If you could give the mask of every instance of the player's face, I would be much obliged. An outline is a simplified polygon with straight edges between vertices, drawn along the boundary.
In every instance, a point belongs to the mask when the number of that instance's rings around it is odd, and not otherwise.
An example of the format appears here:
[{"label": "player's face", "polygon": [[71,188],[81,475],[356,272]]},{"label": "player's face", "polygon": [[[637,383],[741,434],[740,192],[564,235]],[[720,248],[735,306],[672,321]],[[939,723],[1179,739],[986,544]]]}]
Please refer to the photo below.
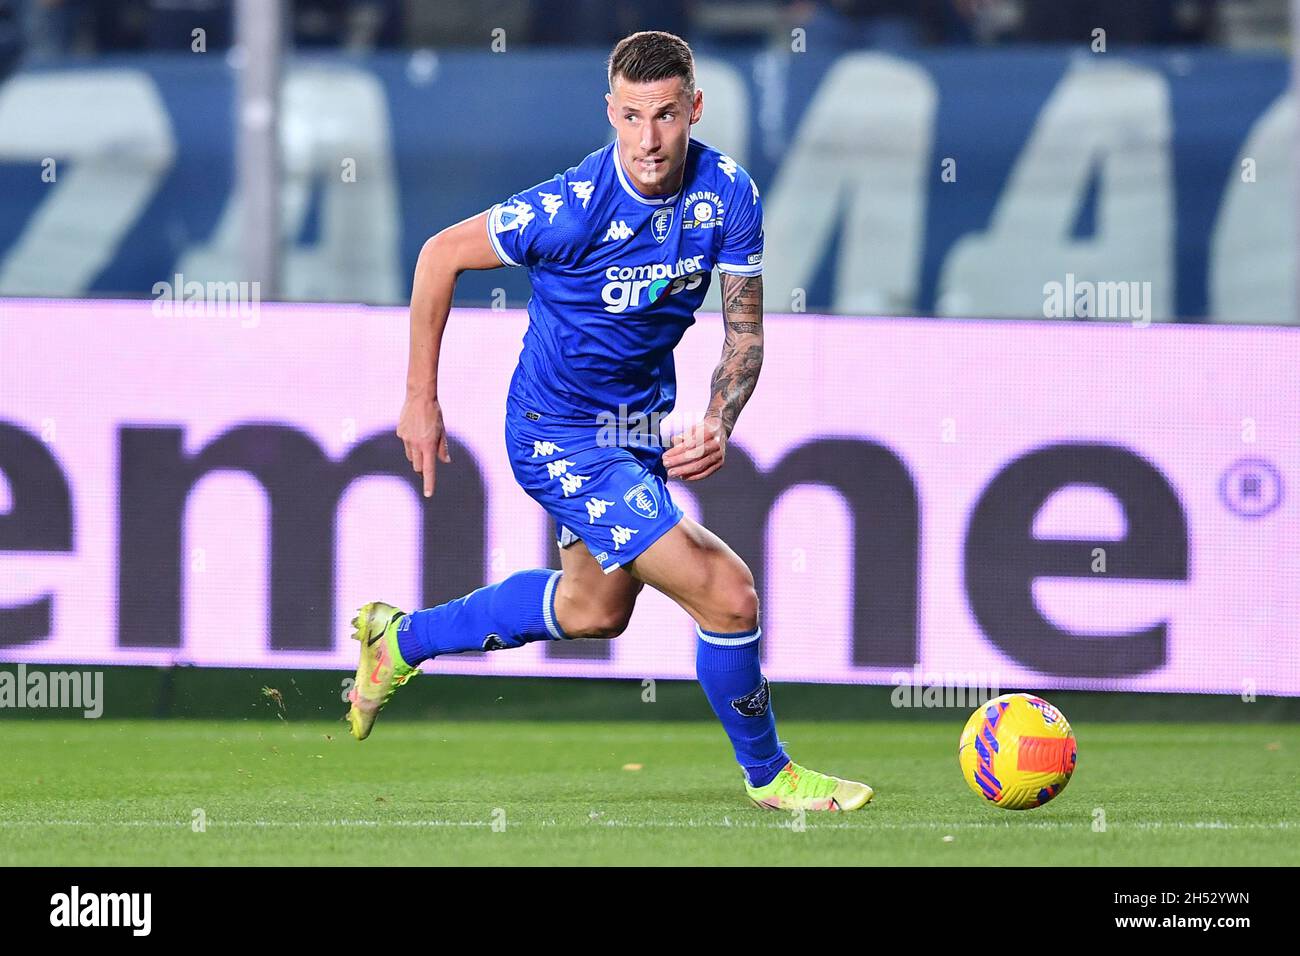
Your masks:
[{"label": "player's face", "polygon": [[647,83],[630,83],[618,75],[613,91],[606,96],[609,120],[616,130],[619,156],[625,172],[636,188],[646,195],[666,195],[675,191],[681,182],[691,126],[698,121],[702,112],[702,91],[696,90],[692,96],[687,94],[682,78],[673,78]]}]

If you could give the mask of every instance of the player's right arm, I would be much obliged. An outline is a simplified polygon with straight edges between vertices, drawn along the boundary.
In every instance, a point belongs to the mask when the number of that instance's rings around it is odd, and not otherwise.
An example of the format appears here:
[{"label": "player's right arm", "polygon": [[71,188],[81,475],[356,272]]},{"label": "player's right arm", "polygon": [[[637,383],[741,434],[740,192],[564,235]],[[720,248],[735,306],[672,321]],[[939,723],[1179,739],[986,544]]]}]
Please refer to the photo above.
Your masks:
[{"label": "player's right arm", "polygon": [[561,261],[582,247],[587,237],[585,224],[574,219],[564,174],[559,174],[433,236],[422,248],[415,272],[411,305],[411,337],[406,399],[397,431],[415,471],[423,474],[425,497],[433,494],[437,461],[450,462],[437,391],[438,354],[458,275],[468,269],[493,269],[504,265],[533,267],[544,260]]},{"label": "player's right arm", "polygon": [[436,461],[450,462],[437,385],[440,348],[458,277],[463,271],[498,268],[504,264],[489,240],[487,221],[489,213],[485,211],[441,231],[426,241],[417,259],[410,308],[410,338],[406,394],[397,430],[415,472],[422,474],[424,495],[429,498],[434,492]]}]

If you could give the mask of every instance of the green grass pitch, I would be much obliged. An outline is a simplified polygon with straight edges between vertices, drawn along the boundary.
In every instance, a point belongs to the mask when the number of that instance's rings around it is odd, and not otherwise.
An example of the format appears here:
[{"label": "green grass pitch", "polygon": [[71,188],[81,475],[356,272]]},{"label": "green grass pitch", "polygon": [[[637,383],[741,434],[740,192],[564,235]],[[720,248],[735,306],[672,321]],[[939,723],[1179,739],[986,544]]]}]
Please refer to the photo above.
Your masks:
[{"label": "green grass pitch", "polygon": [[864,779],[876,788],[876,800],[858,814],[804,816],[758,811],[747,802],[725,738],[715,724],[700,722],[553,722],[549,721],[380,722],[371,740],[358,744],[338,722],[5,720],[0,726],[6,771],[0,778],[0,865],[339,865],[359,860],[397,864],[627,864],[1294,865],[1300,864],[1300,728],[1289,724],[1078,724],[1079,769],[1061,798],[1032,812],[1008,812],[986,806],[961,781],[954,752],[960,722],[782,722],[782,734],[797,760],[819,769]]}]

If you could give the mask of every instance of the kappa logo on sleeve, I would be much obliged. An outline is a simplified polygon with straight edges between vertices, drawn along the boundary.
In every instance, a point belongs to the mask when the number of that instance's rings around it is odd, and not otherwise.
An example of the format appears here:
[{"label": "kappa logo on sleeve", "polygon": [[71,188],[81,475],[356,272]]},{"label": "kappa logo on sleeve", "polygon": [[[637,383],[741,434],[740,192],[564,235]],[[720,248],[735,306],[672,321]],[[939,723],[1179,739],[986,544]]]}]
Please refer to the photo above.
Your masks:
[{"label": "kappa logo on sleeve", "polygon": [[759,687],[750,693],[731,701],[731,705],[742,717],[760,717],[765,715],[768,711],[770,703],[770,694],[768,680],[764,676]]},{"label": "kappa logo on sleeve", "polygon": [[556,214],[564,204],[563,200],[559,194],[543,192],[538,192],[543,204],[543,210],[548,216],[548,222],[553,223]]},{"label": "kappa logo on sleeve", "polygon": [[593,194],[594,186],[592,181],[574,181],[569,184],[577,199],[581,200],[582,206],[585,210]]}]

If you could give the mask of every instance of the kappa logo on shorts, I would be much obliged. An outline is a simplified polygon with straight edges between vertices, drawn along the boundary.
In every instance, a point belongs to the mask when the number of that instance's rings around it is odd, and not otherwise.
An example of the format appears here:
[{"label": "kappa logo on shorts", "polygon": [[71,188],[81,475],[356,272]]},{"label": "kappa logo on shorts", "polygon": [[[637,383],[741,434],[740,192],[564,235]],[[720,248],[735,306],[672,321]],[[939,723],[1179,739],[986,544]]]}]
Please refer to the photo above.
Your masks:
[{"label": "kappa logo on shorts", "polygon": [[631,529],[620,525],[616,525],[611,532],[616,551],[621,550],[621,547],[629,542],[632,536],[640,532],[636,529]]},{"label": "kappa logo on shorts", "polygon": [[643,481],[629,489],[624,495],[624,501],[630,508],[646,518],[652,520],[656,518],[659,512],[657,501],[647,485]]},{"label": "kappa logo on shorts", "polygon": [[590,480],[589,476],[574,474],[564,474],[559,476],[559,480],[565,497],[568,497],[581,489],[583,482]]},{"label": "kappa logo on shorts", "polygon": [[550,478],[555,478],[565,474],[569,468],[574,466],[574,462],[567,459],[561,459],[556,461],[544,462]]},{"label": "kappa logo on shorts", "polygon": [[759,687],[750,693],[730,702],[732,707],[743,717],[761,717],[767,713],[770,705],[770,696],[768,680],[764,676]]},{"label": "kappa logo on shorts", "polygon": [[589,524],[594,523],[597,518],[603,517],[608,507],[612,506],[614,502],[593,496],[586,501],[586,506],[589,517]]}]

